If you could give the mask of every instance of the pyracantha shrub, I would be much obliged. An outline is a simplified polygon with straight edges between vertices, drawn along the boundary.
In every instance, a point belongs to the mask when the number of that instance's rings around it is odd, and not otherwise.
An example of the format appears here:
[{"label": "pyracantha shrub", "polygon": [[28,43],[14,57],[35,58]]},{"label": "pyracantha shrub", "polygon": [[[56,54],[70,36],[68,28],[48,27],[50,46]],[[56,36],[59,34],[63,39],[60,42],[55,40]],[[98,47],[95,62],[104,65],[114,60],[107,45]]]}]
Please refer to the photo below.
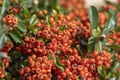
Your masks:
[{"label": "pyracantha shrub", "polygon": [[0,80],[119,80],[120,78],[120,25],[120,14],[119,3],[113,4],[110,2],[106,1],[106,4],[98,11],[94,6],[90,6],[87,10],[85,0],[59,0],[61,1],[55,0],[0,0]]}]

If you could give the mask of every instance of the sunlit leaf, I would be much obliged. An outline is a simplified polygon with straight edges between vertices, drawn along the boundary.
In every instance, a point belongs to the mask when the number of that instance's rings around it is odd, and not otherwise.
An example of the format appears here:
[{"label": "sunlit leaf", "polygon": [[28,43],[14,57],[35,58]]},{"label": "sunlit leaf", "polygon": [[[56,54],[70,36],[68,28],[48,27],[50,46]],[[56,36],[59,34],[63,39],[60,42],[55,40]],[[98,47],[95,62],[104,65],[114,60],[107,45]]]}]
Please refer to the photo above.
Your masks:
[{"label": "sunlit leaf", "polygon": [[30,19],[30,25],[35,25],[37,22],[37,17],[34,13]]},{"label": "sunlit leaf", "polygon": [[107,34],[113,30],[114,30],[115,27],[117,23],[117,12],[115,11],[110,10],[111,17],[110,15],[110,17],[107,21],[103,29],[102,33]]}]

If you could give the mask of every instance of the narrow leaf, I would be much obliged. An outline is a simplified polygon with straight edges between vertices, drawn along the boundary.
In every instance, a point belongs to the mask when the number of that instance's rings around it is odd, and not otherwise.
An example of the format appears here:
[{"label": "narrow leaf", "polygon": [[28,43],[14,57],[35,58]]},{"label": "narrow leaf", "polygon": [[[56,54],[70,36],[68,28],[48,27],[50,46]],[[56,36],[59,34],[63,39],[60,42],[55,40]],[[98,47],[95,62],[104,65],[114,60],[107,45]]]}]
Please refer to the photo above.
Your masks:
[{"label": "narrow leaf", "polygon": [[0,65],[4,71],[5,67],[4,64],[1,58],[0,59]]},{"label": "narrow leaf", "polygon": [[99,19],[97,10],[94,6],[90,6],[92,7],[89,7],[88,12],[89,18],[91,25],[92,29],[96,29],[98,27],[99,23]]},{"label": "narrow leaf", "polygon": [[99,66],[98,69],[98,73],[103,76],[104,79],[106,79],[106,70],[104,66]]},{"label": "narrow leaf", "polygon": [[7,7],[7,0],[3,0],[2,8],[1,13],[1,17],[3,15]]},{"label": "narrow leaf", "polygon": [[48,56],[48,60],[52,59],[53,57],[53,53],[50,53]]},{"label": "narrow leaf", "polygon": [[54,59],[55,64],[57,67],[58,68],[62,70],[63,71],[64,71],[65,67],[60,61],[58,57],[55,57],[55,61]]}]

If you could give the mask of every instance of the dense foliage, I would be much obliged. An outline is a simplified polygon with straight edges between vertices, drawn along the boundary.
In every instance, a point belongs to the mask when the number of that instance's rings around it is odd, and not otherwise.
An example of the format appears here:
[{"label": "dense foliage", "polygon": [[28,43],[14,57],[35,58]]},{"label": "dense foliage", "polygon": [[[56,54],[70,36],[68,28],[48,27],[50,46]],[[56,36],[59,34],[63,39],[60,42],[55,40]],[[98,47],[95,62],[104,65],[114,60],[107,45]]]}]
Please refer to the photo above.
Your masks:
[{"label": "dense foliage", "polygon": [[102,7],[99,11],[93,6],[92,6],[87,9],[85,5],[85,0],[28,0],[0,0],[0,80],[120,80],[120,4],[114,4],[106,1],[106,5]]}]

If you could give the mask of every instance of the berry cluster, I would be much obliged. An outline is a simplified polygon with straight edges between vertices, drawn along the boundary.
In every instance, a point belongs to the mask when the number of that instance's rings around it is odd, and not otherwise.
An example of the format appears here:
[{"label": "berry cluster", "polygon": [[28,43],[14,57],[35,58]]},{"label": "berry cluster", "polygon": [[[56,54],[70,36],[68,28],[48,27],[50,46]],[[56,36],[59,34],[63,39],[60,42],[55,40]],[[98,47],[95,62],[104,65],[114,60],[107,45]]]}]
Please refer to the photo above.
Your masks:
[{"label": "berry cluster", "polygon": [[111,38],[108,38],[108,42],[111,44],[117,43],[115,44],[120,44],[120,32],[115,32],[117,33],[113,33],[108,36]]},{"label": "berry cluster", "polygon": [[67,58],[66,60],[64,56],[61,57],[60,55],[61,63],[64,64],[66,67],[64,71],[63,71],[59,69],[54,67],[53,70],[54,72],[57,76],[57,80],[63,80],[67,78],[67,79],[72,80],[76,80],[78,76],[80,76],[84,78],[86,80],[96,80],[98,76],[97,69],[98,67],[103,65],[106,69],[109,69],[110,65],[110,62],[111,58],[109,53],[105,51],[101,51],[99,52],[94,52],[92,53],[92,57],[88,58],[82,58],[77,54],[72,55],[68,56],[68,60]]},{"label": "berry cluster", "polygon": [[2,51],[9,52],[13,47],[13,43],[10,41],[8,41],[3,47],[1,50]]},{"label": "berry cluster", "polygon": [[22,80],[51,80],[52,76],[51,71],[53,63],[53,61],[49,60],[48,60],[47,56],[37,57],[35,56],[37,55],[31,55],[33,56],[29,56],[27,60],[28,64],[29,65],[25,67],[20,70],[20,73],[19,71]]},{"label": "berry cluster", "polygon": [[[4,69],[3,68],[3,66],[1,66],[0,67],[0,79],[5,77],[5,70],[4,70],[5,69],[7,69],[9,65],[9,60],[5,58],[2,58],[2,60],[4,67]],[[4,53],[6,55],[8,55],[8,53],[4,51],[5,52],[1,52]]]},{"label": "berry cluster", "polygon": [[[0,51],[4,54],[8,56],[8,52],[13,48],[13,43],[10,41],[8,41],[3,47]],[[6,60],[6,58],[2,58],[2,61],[5,69],[7,69],[9,65],[9,58],[8,60],[9,56]],[[5,72],[2,67],[1,65],[0,68],[0,78],[4,78],[5,76]]]},{"label": "berry cluster", "polygon": [[46,55],[46,53],[44,51],[46,50],[44,46],[44,42],[40,42],[40,41],[35,39],[35,37],[31,37],[29,38],[25,38],[24,40],[25,44],[23,44],[18,47],[16,47],[16,49],[24,53],[25,54],[31,54],[29,55],[35,54],[41,56],[42,55]]},{"label": "berry cluster", "polygon": [[19,14],[20,13],[20,9],[15,7],[12,7],[8,10],[11,12],[15,14]]},{"label": "berry cluster", "polygon": [[[90,27],[87,28],[83,26],[81,22],[79,21],[74,21],[73,19],[73,22],[69,16],[65,16],[64,18],[64,16],[59,14],[58,16],[58,20],[56,22],[54,16],[52,16],[50,17],[50,21],[52,25],[50,26],[46,24],[41,22],[37,23],[37,27],[41,26],[40,27],[40,29],[37,33],[37,39],[34,37],[26,38],[24,39],[25,43],[26,44],[23,44],[17,47],[17,50],[24,52],[22,53],[35,54],[39,56],[46,55],[48,55],[50,53],[54,53],[56,55],[58,50],[63,52],[65,54],[73,54],[73,50],[71,46],[72,44],[76,44],[80,43],[80,40],[76,39],[76,36],[79,35],[82,37],[87,38],[89,38],[91,34],[91,31],[89,29]],[[46,40],[45,42],[41,42],[41,38],[42,39],[45,38]]]},{"label": "berry cluster", "polygon": [[18,19],[12,14],[10,14],[6,15],[3,19],[3,20],[9,27],[10,32],[11,31],[16,28],[16,27],[18,23]]}]

